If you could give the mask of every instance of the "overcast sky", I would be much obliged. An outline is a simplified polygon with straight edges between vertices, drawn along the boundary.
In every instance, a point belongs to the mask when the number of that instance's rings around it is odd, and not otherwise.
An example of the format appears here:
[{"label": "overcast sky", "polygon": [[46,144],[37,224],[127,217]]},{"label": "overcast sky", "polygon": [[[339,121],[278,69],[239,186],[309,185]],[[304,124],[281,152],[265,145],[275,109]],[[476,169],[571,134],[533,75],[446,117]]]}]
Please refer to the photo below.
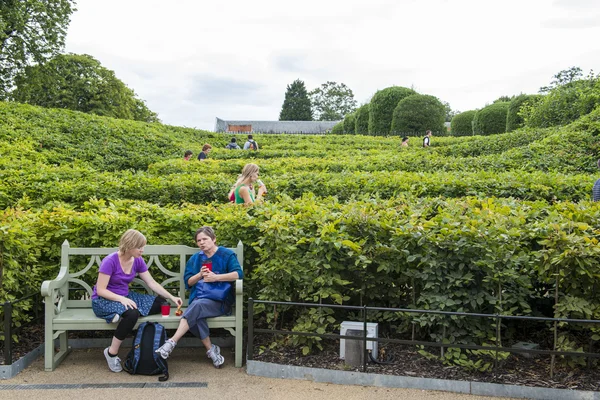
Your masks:
[{"label": "overcast sky", "polygon": [[461,0],[315,0],[253,1],[231,0],[212,2],[197,0],[77,0],[77,11],[73,14],[67,37],[66,52],[92,55],[137,93],[165,124],[214,130],[215,117],[233,120],[278,120],[287,85],[297,79],[303,80],[309,91],[328,81],[344,83],[352,90],[358,103],[366,103],[377,90],[396,85],[411,87],[420,93],[433,95],[449,103],[454,110],[465,111],[482,107],[503,95],[538,92],[539,88],[548,84],[557,72],[575,66],[581,67],[586,75],[591,69],[600,70],[600,0],[505,0],[501,1]]}]

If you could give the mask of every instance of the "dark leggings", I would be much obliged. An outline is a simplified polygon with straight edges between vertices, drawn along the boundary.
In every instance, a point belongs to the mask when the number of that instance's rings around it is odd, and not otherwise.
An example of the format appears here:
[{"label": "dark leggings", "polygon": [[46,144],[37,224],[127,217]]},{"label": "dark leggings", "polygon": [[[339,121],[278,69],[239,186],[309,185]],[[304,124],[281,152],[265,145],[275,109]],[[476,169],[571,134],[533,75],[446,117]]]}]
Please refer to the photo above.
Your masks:
[{"label": "dark leggings", "polygon": [[[122,341],[131,333],[141,314],[137,309],[130,309],[121,314],[120,321],[114,333],[114,337]],[[160,313],[161,309],[161,305],[164,303],[165,299],[160,296],[157,296],[149,311],[149,315],[156,314]]]}]

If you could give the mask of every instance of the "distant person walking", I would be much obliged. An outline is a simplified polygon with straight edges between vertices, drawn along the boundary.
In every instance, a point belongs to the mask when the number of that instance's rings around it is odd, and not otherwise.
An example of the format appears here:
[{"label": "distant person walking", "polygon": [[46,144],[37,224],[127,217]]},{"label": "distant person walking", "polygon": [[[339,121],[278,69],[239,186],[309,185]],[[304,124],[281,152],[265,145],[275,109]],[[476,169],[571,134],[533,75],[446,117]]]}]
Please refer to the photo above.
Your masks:
[{"label": "distant person walking", "polygon": [[243,149],[246,150],[250,149],[251,150],[258,150],[259,148],[257,142],[253,139],[253,135],[249,134],[248,137],[248,139],[244,145]]},{"label": "distant person walking", "polygon": [[408,142],[409,138],[407,137],[403,137],[402,140],[401,146],[403,147],[407,147],[409,146]]},{"label": "distant person walking", "polygon": [[427,130],[426,133],[425,137],[423,139],[423,147],[425,148],[430,146],[430,139],[432,135],[432,134],[431,130]]},{"label": "distant person walking", "polygon": [[212,146],[208,144],[205,144],[202,149],[198,156],[198,160],[202,161],[203,160],[207,159],[208,155],[212,148]]},{"label": "distant person walking", "polygon": [[[599,201],[600,201],[600,179],[598,179],[594,184],[592,191],[592,197],[594,202]],[[600,170],[600,160],[598,160],[597,165]]]},{"label": "distant person walking", "polygon": [[184,160],[189,161],[191,158],[193,154],[194,153],[190,150],[186,150],[184,154]]},{"label": "distant person walking", "polygon": [[241,149],[237,143],[236,144],[236,139],[237,138],[233,137],[230,142],[224,147],[227,149],[231,149],[229,150],[236,149],[238,150]]}]

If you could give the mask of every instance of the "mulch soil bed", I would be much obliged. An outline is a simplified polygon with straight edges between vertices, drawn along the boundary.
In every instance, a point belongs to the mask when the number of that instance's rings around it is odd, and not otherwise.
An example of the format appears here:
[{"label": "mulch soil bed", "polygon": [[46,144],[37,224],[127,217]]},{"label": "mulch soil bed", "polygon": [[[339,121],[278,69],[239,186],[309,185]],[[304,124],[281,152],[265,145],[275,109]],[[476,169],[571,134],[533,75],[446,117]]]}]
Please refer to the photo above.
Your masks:
[{"label": "mulch soil bed", "polygon": [[[418,353],[414,346],[387,344],[385,349],[389,363],[383,364],[368,363],[366,372],[391,375],[469,381],[575,390],[592,391],[600,391],[600,371],[598,366],[586,367],[569,367],[556,360],[553,379],[550,376],[550,356],[534,356],[530,358],[513,353],[505,360],[499,362],[498,367],[489,372],[470,371],[458,366],[444,365],[441,361],[426,358]],[[315,354],[304,356],[300,348],[288,347],[270,350],[268,348],[273,339],[257,337],[255,341],[255,349],[262,345],[266,350],[260,355],[255,351],[253,360],[288,365],[361,372],[363,367],[353,368],[348,366],[339,357],[339,341],[333,341],[323,345],[324,350]],[[440,350],[431,348],[430,353],[439,354]]]},{"label": "mulch soil bed", "polygon": [[[444,365],[441,361],[422,357],[413,346],[386,344],[385,349],[388,361],[384,364],[368,363],[366,372],[392,375],[470,381],[577,390],[594,391],[600,390],[600,370],[597,365],[589,368],[580,366],[570,367],[558,360],[555,365],[553,378],[550,377],[550,356],[536,356],[529,358],[515,354],[511,355],[490,372],[470,371],[457,366]],[[290,346],[268,349],[273,339],[266,334],[255,337],[255,348],[263,347],[265,351],[260,355],[256,349],[253,360],[288,365],[362,372],[362,367],[354,368],[347,366],[344,361],[339,359],[339,341],[329,341],[323,344],[324,350],[304,357],[300,348]],[[31,325],[23,328],[19,335],[19,342],[13,345],[13,360],[17,360],[43,343],[44,333],[43,325]],[[80,331],[70,333],[71,338],[88,338],[111,337],[113,331]],[[4,365],[3,345],[0,349],[0,364]],[[440,350],[428,349],[433,353]]]}]

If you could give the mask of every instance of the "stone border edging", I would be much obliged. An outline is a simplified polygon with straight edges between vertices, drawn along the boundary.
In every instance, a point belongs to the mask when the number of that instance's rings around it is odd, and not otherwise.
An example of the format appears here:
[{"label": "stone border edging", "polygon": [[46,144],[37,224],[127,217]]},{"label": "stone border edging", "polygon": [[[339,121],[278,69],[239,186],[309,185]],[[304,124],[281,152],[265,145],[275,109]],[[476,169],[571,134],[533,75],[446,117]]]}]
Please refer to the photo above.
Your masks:
[{"label": "stone border edging", "polygon": [[293,366],[247,360],[247,373],[251,375],[275,378],[306,380],[317,382],[350,385],[372,386],[396,388],[407,388],[455,392],[475,395],[535,399],[578,400],[600,400],[600,392],[534,387],[491,383],[424,378],[367,373]]},{"label": "stone border edging", "polygon": [[0,366],[0,379],[4,380],[7,379],[11,379],[30,365],[42,354],[43,356],[45,347],[43,343],[36,348],[10,365],[4,365]]}]

